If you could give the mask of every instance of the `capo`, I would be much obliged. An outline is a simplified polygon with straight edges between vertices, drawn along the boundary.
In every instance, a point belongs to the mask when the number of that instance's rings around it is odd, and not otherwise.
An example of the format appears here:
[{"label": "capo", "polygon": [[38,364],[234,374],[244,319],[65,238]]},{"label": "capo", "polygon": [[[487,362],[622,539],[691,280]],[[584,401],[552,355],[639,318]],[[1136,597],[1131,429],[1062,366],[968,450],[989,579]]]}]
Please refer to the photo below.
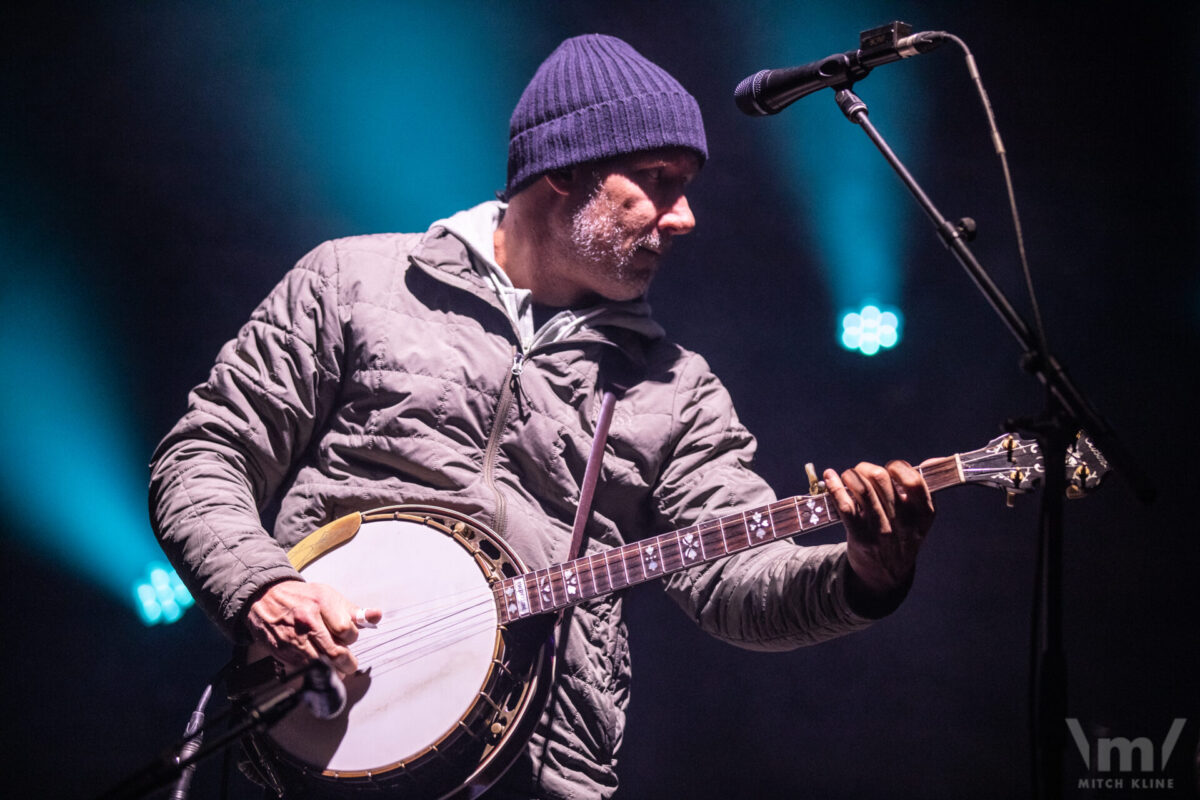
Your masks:
[{"label": "capo", "polygon": [[827,490],[824,480],[819,480],[812,462],[805,463],[806,474],[809,482],[809,495],[815,495],[824,494]]}]

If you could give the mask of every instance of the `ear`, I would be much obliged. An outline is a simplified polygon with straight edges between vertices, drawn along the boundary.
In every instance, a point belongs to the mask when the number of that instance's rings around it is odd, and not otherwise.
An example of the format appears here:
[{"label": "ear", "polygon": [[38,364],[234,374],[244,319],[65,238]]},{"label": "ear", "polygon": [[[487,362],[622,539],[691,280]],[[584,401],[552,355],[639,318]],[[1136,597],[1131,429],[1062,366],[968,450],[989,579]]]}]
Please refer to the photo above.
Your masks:
[{"label": "ear", "polygon": [[575,182],[578,172],[578,168],[563,168],[561,169],[553,170],[545,174],[544,178],[549,186],[558,194],[564,196],[570,194]]}]

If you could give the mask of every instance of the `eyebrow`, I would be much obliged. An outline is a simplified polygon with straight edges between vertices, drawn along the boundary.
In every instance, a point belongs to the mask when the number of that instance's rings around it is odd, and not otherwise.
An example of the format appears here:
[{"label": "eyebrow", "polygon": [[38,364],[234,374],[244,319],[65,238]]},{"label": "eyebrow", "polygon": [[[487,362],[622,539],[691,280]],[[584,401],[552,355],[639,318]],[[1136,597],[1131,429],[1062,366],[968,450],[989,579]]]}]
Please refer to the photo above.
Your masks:
[{"label": "eyebrow", "polygon": [[664,157],[653,157],[640,161],[636,161],[631,164],[631,168],[640,170],[644,169],[667,168],[678,169],[684,171],[690,170],[695,166],[695,162],[688,160],[677,160]]}]

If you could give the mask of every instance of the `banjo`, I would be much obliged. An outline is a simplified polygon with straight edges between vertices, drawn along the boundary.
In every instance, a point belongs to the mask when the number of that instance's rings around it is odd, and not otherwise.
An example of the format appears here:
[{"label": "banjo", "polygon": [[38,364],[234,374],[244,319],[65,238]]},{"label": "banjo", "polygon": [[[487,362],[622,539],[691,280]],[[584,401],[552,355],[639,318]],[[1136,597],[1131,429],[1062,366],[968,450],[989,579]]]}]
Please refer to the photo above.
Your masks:
[{"label": "banjo", "polygon": [[[364,628],[351,648],[361,669],[346,680],[347,706],[331,720],[296,710],[248,743],[269,783],[303,797],[352,797],[371,789],[404,799],[470,798],[482,793],[503,774],[523,748],[545,706],[553,676],[552,612],[737,552],[839,522],[839,511],[813,477],[812,494],[781,500],[531,572],[495,532],[464,514],[432,506],[391,506],[341,517],[307,536],[289,552],[289,559],[307,580],[329,584],[352,595],[360,605],[384,610],[378,627]],[[931,491],[967,484],[989,485],[1015,495],[1039,485],[1044,469],[1038,444],[1006,433],[980,449],[933,460],[919,468]],[[1090,439],[1081,434],[1067,454],[1068,496],[1079,496],[1097,486],[1109,467]],[[266,658],[265,646],[251,646],[248,662]],[[254,694],[280,690],[278,681]]]}]

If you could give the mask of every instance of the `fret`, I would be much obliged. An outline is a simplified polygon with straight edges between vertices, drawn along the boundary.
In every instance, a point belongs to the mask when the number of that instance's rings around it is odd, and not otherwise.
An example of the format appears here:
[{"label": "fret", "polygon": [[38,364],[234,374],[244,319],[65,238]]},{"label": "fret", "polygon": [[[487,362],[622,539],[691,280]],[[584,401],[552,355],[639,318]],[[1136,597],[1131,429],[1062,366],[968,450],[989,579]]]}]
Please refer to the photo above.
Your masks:
[{"label": "fret", "polygon": [[555,600],[554,587],[549,569],[543,569],[534,573],[537,583],[537,594],[543,611],[549,610],[555,607]]},{"label": "fret", "polygon": [[601,589],[598,577],[601,577],[598,572],[595,562],[597,558],[604,560],[603,554],[594,554],[587,557],[587,572],[592,584],[592,591],[590,596],[600,596],[608,593],[612,591],[611,579],[606,589]]},{"label": "fret", "polygon": [[[578,583],[579,593],[578,598],[591,597],[597,594],[594,575],[591,567],[590,556],[585,555],[577,559],[573,562],[578,576]],[[592,588],[590,592],[587,589],[587,581],[590,581]]]},{"label": "fret", "polygon": [[677,532],[677,544],[682,564],[691,564],[707,560],[704,550],[702,538],[695,527]]},{"label": "fret", "polygon": [[742,517],[747,532],[748,540],[751,546],[762,543],[768,539],[775,539],[775,528],[773,519],[770,514],[768,505],[766,515],[760,508],[750,512],[743,512]]},{"label": "fret", "polygon": [[519,613],[519,609],[515,601],[515,590],[513,586],[514,581],[510,579],[497,584],[493,590],[493,593],[496,597],[501,613],[501,622],[509,622],[515,619]]},{"label": "fret", "polygon": [[606,551],[600,555],[602,557],[609,585],[609,590],[611,591],[616,588],[613,582],[610,565],[609,551]]},{"label": "fret", "polygon": [[662,569],[662,574],[669,574],[681,569],[684,563],[679,545],[680,539],[680,533],[676,531],[656,537],[660,544],[659,549],[661,553]]},{"label": "fret", "polygon": [[531,572],[521,577],[525,584],[525,593],[529,599],[531,609],[536,608],[533,613],[540,613],[545,610],[538,591],[537,584],[536,573]]},{"label": "fret", "polygon": [[800,527],[801,531],[823,526],[832,520],[829,512],[828,495],[817,495],[819,496],[798,497],[794,499],[799,518]]},{"label": "fret", "polygon": [[771,527],[771,535],[775,538],[788,535],[789,528],[785,525],[781,526],[776,518],[774,504],[768,504],[766,507],[766,514]]},{"label": "fret", "polygon": [[[724,530],[719,520],[707,520],[694,526],[698,531],[704,546],[706,560],[719,557],[729,553]],[[708,555],[711,549],[712,554]]]},{"label": "fret", "polygon": [[514,579],[516,585],[516,594],[523,599],[522,602],[529,611],[522,612],[521,617],[536,613],[540,613],[540,605],[537,601],[535,585],[532,581],[532,576],[527,574]]},{"label": "fret", "polygon": [[[678,547],[677,549],[678,538],[674,531],[655,537],[650,541],[657,542],[660,566],[658,574],[667,574],[680,567]],[[677,545],[672,548],[672,544]]]},{"label": "fret", "polygon": [[629,586],[634,584],[634,582],[630,577],[628,568],[630,548],[627,546],[621,548],[619,552],[620,556],[620,562],[625,578],[625,586]]},{"label": "fret", "polygon": [[749,535],[748,528],[744,523],[741,513],[717,519],[722,529],[722,533],[727,543],[728,552],[735,552],[743,550],[753,545]]},{"label": "fret", "polygon": [[563,586],[562,575],[562,564],[554,564],[548,570],[548,579],[553,599],[554,607],[558,608],[565,604],[566,598]]},{"label": "fret", "polygon": [[572,562],[565,565],[558,565],[558,571],[562,582],[563,604],[568,606],[580,598],[580,591],[579,578],[576,565]]},{"label": "fret", "polygon": [[658,541],[659,536],[646,542],[639,542],[638,544],[643,574],[645,578],[661,574],[662,570],[662,562],[661,547]]},{"label": "fret", "polygon": [[795,534],[801,531],[800,514],[796,502],[799,498],[793,497],[768,505],[768,514],[772,522],[772,537],[777,539]]}]

